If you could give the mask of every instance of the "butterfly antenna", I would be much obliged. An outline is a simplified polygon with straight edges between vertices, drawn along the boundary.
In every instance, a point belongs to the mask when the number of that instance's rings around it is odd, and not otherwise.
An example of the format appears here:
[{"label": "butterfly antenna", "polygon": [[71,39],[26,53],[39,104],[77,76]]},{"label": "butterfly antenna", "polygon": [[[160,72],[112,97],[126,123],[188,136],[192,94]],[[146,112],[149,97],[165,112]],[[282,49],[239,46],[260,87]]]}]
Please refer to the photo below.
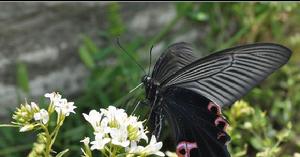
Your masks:
[{"label": "butterfly antenna", "polygon": [[122,47],[120,43],[119,38],[117,38],[117,43],[119,47],[123,50],[123,53],[124,51],[127,55],[128,56],[137,64],[142,71],[146,74],[146,72],[142,66],[136,61],[132,55],[129,54],[131,53],[129,53]]},{"label": "butterfly antenna", "polygon": [[150,61],[150,62],[148,70],[148,75],[150,75],[150,71],[152,58],[152,50],[154,46],[153,44],[150,49],[149,55]]}]

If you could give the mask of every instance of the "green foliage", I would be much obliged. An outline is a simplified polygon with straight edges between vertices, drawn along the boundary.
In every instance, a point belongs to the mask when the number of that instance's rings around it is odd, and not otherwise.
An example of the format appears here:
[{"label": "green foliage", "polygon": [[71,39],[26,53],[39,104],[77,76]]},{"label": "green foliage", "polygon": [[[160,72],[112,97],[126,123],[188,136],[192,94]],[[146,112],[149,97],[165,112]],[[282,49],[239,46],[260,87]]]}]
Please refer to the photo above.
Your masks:
[{"label": "green foliage", "polygon": [[1,128],[0,131],[1,138],[0,145],[0,156],[5,156],[9,157],[22,156],[22,152],[30,150],[32,147],[32,143],[34,140],[30,138],[31,134],[26,133],[22,134],[20,134],[19,130],[15,128],[11,128],[13,127],[12,125],[8,126],[9,125],[6,126],[1,123],[3,123],[1,120],[0,125],[2,127],[8,127],[6,128]]},{"label": "green foliage", "polygon": [[230,127],[228,130],[232,140],[231,144],[229,146],[230,151],[231,151],[233,156],[244,156],[248,154],[255,153],[257,157],[264,157],[266,156],[271,157],[275,157],[280,156],[281,150],[282,148],[278,146],[290,137],[292,125],[289,121],[286,126],[283,126],[284,128],[276,130],[267,116],[266,112],[261,111],[258,107],[253,108],[247,102],[243,101],[237,101],[230,110],[226,112],[229,116],[228,119],[230,123]]},{"label": "green foliage", "polygon": [[18,86],[23,92],[28,93],[29,91],[29,81],[27,68],[26,64],[20,62],[18,63],[17,64],[17,70],[16,74],[17,78],[17,82]]},{"label": "green foliage", "polygon": [[80,58],[87,68],[91,69],[94,68],[95,64],[94,60],[92,56],[93,54],[98,52],[99,51],[97,46],[92,42],[90,38],[86,37],[84,37],[84,45],[80,46],[79,50],[79,54]]},{"label": "green foliage", "polygon": [[125,30],[124,23],[122,22],[122,18],[120,12],[120,5],[117,3],[111,3],[108,5],[107,12],[107,19],[109,23],[108,30],[109,34],[112,36],[120,36]]}]

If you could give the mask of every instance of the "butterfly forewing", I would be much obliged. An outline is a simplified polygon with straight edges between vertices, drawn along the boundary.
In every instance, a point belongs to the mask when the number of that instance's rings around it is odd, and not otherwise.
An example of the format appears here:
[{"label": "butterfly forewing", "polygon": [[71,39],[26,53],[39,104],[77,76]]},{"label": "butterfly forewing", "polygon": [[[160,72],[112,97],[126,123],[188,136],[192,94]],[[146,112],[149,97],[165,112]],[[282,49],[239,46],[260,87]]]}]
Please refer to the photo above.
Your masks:
[{"label": "butterfly forewing", "polygon": [[163,82],[162,83],[162,88],[172,86],[177,86],[191,90],[204,96],[216,103],[222,106],[226,105],[230,105],[247,93],[250,89],[287,62],[291,54],[290,50],[280,45],[267,43],[256,44],[246,45],[224,50],[213,54],[202,59],[197,60],[182,68]]},{"label": "butterfly forewing", "polygon": [[156,63],[153,70],[152,77],[155,81],[162,82],[174,74],[180,69],[191,63],[196,60],[196,57],[193,55],[191,46],[187,43],[181,42],[182,43],[177,43],[172,45],[166,49],[166,50],[161,56]]}]

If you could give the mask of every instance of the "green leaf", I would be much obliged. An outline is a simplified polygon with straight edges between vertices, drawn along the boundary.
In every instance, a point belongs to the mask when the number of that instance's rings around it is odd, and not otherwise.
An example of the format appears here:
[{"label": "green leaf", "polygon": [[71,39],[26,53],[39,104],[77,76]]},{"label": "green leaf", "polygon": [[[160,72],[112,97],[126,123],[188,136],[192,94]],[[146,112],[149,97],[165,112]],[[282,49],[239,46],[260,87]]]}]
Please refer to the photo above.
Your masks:
[{"label": "green leaf", "polygon": [[57,157],[61,157],[70,150],[68,149],[66,149],[64,150],[55,156]]},{"label": "green leaf", "polygon": [[80,140],[82,138],[83,134],[84,130],[85,132],[85,127],[83,126],[78,126],[80,127],[75,127],[72,129],[68,130],[63,133],[63,137],[67,139],[75,141],[76,140]]},{"label": "green leaf", "polygon": [[27,93],[29,92],[29,81],[27,68],[25,64],[23,63],[19,63],[21,62],[17,63],[17,81],[18,87],[22,90]]},{"label": "green leaf", "polygon": [[32,144],[25,144],[23,145],[16,145],[3,148],[1,148],[0,155],[1,156],[9,156],[13,154],[17,154],[15,153],[20,152],[26,150],[27,150],[32,147]]},{"label": "green leaf", "polygon": [[250,139],[250,142],[253,147],[257,150],[262,150],[264,148],[262,139],[261,139],[258,137],[254,137]]},{"label": "green leaf", "polygon": [[100,61],[108,58],[108,55],[112,53],[113,49],[112,47],[108,47],[101,49],[101,51],[96,52],[98,53],[93,54],[93,56],[96,61]]},{"label": "green leaf", "polygon": [[176,7],[177,15],[181,16],[185,16],[189,14],[192,9],[193,11],[194,3],[190,3],[178,2],[177,4],[176,2]]},{"label": "green leaf", "polygon": [[118,3],[114,2],[109,4],[107,10],[108,8],[107,14],[108,12],[108,17],[109,26],[108,30],[111,36],[120,36],[125,30],[125,24],[123,23],[120,11],[120,5]]},{"label": "green leaf", "polygon": [[207,18],[209,18],[207,14],[203,12],[196,12],[198,13],[191,14],[191,18],[193,18],[194,20],[201,21],[205,21],[209,19]]},{"label": "green leaf", "polygon": [[79,55],[82,61],[85,65],[87,67],[90,69],[94,68],[95,67],[95,63],[92,56],[91,55],[88,50],[86,46],[81,46],[79,49]]},{"label": "green leaf", "polygon": [[85,44],[86,48],[90,54],[94,54],[100,50],[98,49],[97,45],[91,40],[92,39],[86,36],[84,36],[84,40],[83,38],[84,42],[84,46]]}]

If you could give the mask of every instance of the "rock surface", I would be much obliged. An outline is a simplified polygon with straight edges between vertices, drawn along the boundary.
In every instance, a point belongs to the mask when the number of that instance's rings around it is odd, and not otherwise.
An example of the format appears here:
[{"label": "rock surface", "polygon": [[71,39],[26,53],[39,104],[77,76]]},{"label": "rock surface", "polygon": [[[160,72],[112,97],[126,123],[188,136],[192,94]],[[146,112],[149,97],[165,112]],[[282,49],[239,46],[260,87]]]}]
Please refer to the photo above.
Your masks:
[{"label": "rock surface", "polygon": [[[18,61],[27,64],[30,83],[30,93],[26,97],[36,99],[44,93],[54,91],[64,91],[64,95],[69,96],[80,92],[88,73],[78,56],[78,48],[82,41],[82,34],[87,35],[97,39],[97,30],[106,28],[106,21],[105,21],[107,2],[20,2],[12,3],[6,2],[0,4],[0,74],[1,78],[0,83],[0,116],[8,116],[7,109],[14,109],[19,103],[17,99],[24,100],[25,96],[16,89],[16,65]],[[161,28],[172,20],[176,15],[175,5],[171,3],[121,3],[122,18],[126,22],[127,32],[129,39],[132,34],[144,35],[145,37],[155,35]],[[197,35],[197,30],[191,30],[190,33],[180,36],[176,40],[194,40]],[[161,51],[157,47],[156,52]]]}]

